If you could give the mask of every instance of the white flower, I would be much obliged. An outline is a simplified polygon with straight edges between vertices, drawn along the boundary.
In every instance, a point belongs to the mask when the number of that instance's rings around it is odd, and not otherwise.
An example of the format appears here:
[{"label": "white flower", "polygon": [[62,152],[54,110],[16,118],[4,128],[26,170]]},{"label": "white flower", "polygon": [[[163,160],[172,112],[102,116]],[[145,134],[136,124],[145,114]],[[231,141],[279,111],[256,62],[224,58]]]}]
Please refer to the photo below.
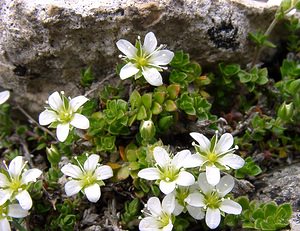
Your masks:
[{"label": "white flower", "polygon": [[99,166],[98,161],[99,163],[99,155],[93,154],[88,157],[83,166],[79,162],[76,157],[75,158],[79,166],[71,164],[70,163],[62,167],[61,171],[72,179],[65,184],[65,189],[67,196],[71,196],[77,194],[82,189],[87,198],[91,202],[96,202],[100,199],[101,193],[100,186],[104,185],[103,180],[107,179],[113,176],[113,172],[110,166],[106,165]]},{"label": "white flower", "polygon": [[232,153],[239,147],[235,146],[234,148],[230,149],[232,147],[234,140],[232,135],[228,133],[222,135],[219,141],[217,131],[214,136],[210,142],[204,135],[199,133],[194,132],[189,134],[198,142],[198,144],[192,143],[195,148],[197,153],[192,155],[187,162],[188,167],[194,167],[199,166],[202,170],[206,171],[206,175],[208,182],[212,185],[216,185],[220,180],[220,170],[238,169],[244,166],[245,161],[239,156]]},{"label": "white flower", "polygon": [[11,231],[9,220],[11,220],[11,218],[22,218],[27,216],[28,214],[28,210],[24,210],[19,204],[11,204],[7,206],[3,205],[0,206],[0,230],[3,231]]},{"label": "white flower", "polygon": [[192,156],[189,150],[184,150],[179,152],[175,155],[173,159],[171,159],[168,153],[164,148],[160,147],[155,147],[153,152],[154,158],[156,162],[156,167],[152,167],[143,169],[138,172],[138,177],[149,180],[159,180],[159,187],[161,191],[165,194],[169,194],[175,189],[176,185],[185,186],[189,186],[194,184],[195,180],[193,175],[184,169],[185,165],[185,161],[188,156]]},{"label": "white flower", "polygon": [[206,223],[210,229],[215,229],[220,224],[221,218],[221,212],[238,215],[242,212],[242,207],[237,203],[227,198],[223,197],[230,192],[234,186],[234,179],[229,175],[225,175],[216,186],[212,186],[207,180],[205,173],[200,173],[198,178],[198,182],[201,192],[195,192],[189,195],[186,199],[186,203],[194,207],[194,210],[189,211],[192,216],[197,219],[197,216],[205,211],[205,219]]},{"label": "white flower", "polygon": [[161,74],[158,72],[167,67],[163,67],[170,63],[174,56],[174,53],[166,49],[162,50],[160,49],[164,48],[163,44],[157,47],[157,40],[153,32],[150,32],[146,34],[143,45],[142,45],[139,37],[136,43],[136,47],[126,40],[120,39],[116,44],[118,48],[125,56],[120,56],[128,63],[124,66],[123,66],[120,72],[120,78],[123,80],[128,78],[135,75],[135,80],[143,75],[148,83],[154,86],[159,86],[163,84]]},{"label": "white flower", "polygon": [[69,132],[71,126],[81,129],[89,129],[89,120],[84,116],[79,113],[78,112],[80,108],[88,99],[84,96],[78,96],[70,100],[65,97],[62,92],[60,95],[58,92],[55,92],[50,95],[48,99],[48,103],[50,107],[46,107],[46,108],[39,116],[39,124],[44,125],[52,124],[49,126],[57,128],[56,133],[58,140],[62,142],[65,141],[68,136]]},{"label": "white flower", "polygon": [[10,92],[7,90],[0,92],[0,105],[6,102],[8,99],[10,95]]},{"label": "white flower", "polygon": [[27,190],[30,182],[35,182],[38,177],[42,174],[41,170],[35,168],[27,170],[25,168],[26,164],[23,160],[22,156],[17,156],[11,161],[7,170],[7,175],[0,173],[0,205],[2,205],[8,200],[12,200],[16,199],[24,210],[29,210],[32,206],[32,200]]},{"label": "white flower", "polygon": [[141,211],[147,216],[141,220],[139,224],[139,230],[142,231],[160,231],[158,230],[167,231],[171,231],[173,227],[173,220],[172,212],[174,211],[175,205],[175,199],[173,195],[169,194],[164,197],[161,204],[160,201],[157,197],[152,197],[150,198],[145,206],[145,210]]}]

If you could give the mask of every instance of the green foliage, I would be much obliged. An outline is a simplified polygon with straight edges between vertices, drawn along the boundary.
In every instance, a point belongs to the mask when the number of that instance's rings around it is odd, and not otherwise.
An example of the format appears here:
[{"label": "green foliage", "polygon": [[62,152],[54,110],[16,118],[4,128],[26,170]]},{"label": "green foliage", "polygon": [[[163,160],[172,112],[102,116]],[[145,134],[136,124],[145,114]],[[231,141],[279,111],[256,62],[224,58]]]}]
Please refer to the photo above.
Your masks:
[{"label": "green foliage", "polygon": [[258,47],[265,47],[263,46],[267,47],[274,48],[276,47],[274,44],[267,40],[268,38],[268,36],[263,33],[259,32],[255,32],[257,33],[249,33],[249,37],[251,41],[255,43]]},{"label": "green foliage", "polygon": [[245,164],[242,168],[235,170],[235,177],[238,178],[245,178],[245,176],[256,176],[263,172],[262,171],[260,167],[256,164],[255,163],[251,157],[247,157],[245,160]]},{"label": "green foliage", "polygon": [[133,229],[135,225],[135,220],[136,222],[140,213],[141,206],[139,201],[140,200],[136,198],[131,201],[127,201],[125,202],[124,207],[125,211],[124,212],[121,216],[122,224],[126,227],[130,229]]},{"label": "green foliage", "polygon": [[248,72],[243,70],[238,73],[238,76],[240,80],[240,82],[245,84],[250,92],[252,92],[255,88],[256,85],[263,85],[267,83],[268,81],[268,73],[267,68],[264,68],[260,69],[256,67],[254,67]]},{"label": "green foliage", "polygon": [[91,66],[90,66],[86,69],[81,71],[81,78],[80,82],[83,87],[89,87],[92,83],[94,81],[94,77],[93,75]]}]

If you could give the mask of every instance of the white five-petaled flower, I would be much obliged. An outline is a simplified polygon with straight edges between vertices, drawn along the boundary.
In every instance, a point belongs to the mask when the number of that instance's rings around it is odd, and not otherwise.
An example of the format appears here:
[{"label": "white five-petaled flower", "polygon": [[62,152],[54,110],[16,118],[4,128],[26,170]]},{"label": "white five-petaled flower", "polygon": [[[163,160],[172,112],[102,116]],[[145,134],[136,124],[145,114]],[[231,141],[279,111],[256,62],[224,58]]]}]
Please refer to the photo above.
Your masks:
[{"label": "white five-petaled flower", "polygon": [[35,182],[38,177],[42,174],[41,170],[35,168],[27,170],[25,168],[26,164],[23,160],[23,156],[17,156],[12,160],[7,168],[7,175],[0,173],[0,205],[2,205],[8,200],[12,200],[16,199],[24,210],[29,210],[32,206],[32,200],[27,190],[30,182]]},{"label": "white five-petaled flower", "polygon": [[216,133],[210,142],[207,137],[202,134],[194,132],[189,134],[198,142],[198,144],[192,143],[195,148],[197,153],[192,155],[186,162],[188,165],[188,167],[195,167],[200,166],[200,169],[206,171],[206,175],[208,182],[212,185],[216,185],[220,180],[220,170],[238,169],[242,167],[245,162],[239,155],[233,154],[237,147],[230,149],[232,146],[234,141],[233,137],[230,133],[226,133],[221,136],[220,140],[218,140],[218,133]]},{"label": "white five-petaled flower", "polygon": [[209,228],[213,229],[217,228],[220,223],[221,219],[221,214],[225,213],[239,215],[242,211],[241,205],[225,197],[234,187],[234,179],[230,175],[226,175],[222,177],[219,183],[215,187],[208,183],[205,173],[200,173],[198,178],[198,182],[201,192],[195,192],[189,195],[185,200],[188,204],[194,207],[194,209],[188,212],[196,219],[198,219],[199,215],[205,213],[205,221]]},{"label": "white five-petaled flower", "polygon": [[184,169],[186,165],[186,160],[191,154],[189,150],[183,150],[179,152],[175,155],[173,159],[171,159],[168,153],[164,148],[160,147],[155,147],[153,152],[154,158],[156,162],[156,167],[152,167],[143,169],[138,172],[138,177],[149,180],[159,180],[159,187],[161,191],[165,194],[169,194],[175,189],[176,185],[185,186],[189,186],[194,184],[195,180],[193,175]]},{"label": "white five-petaled flower", "polygon": [[100,157],[95,154],[91,154],[87,159],[82,166],[79,161],[75,158],[79,166],[71,164],[70,163],[62,167],[61,171],[66,175],[73,178],[65,184],[65,189],[67,196],[71,196],[77,194],[82,189],[87,198],[91,202],[96,202],[100,199],[101,193],[100,186],[104,185],[103,180],[113,177],[113,172],[111,166],[105,165],[99,166],[98,162]]},{"label": "white five-petaled flower", "polygon": [[139,230],[142,231],[161,231],[159,230],[166,231],[171,231],[173,227],[173,221],[174,219],[172,214],[174,210],[175,206],[175,200],[174,195],[170,194],[169,194],[164,197],[164,198],[161,203],[159,199],[160,198],[154,197],[149,198],[144,210],[142,212],[147,216],[141,220],[139,224]]},{"label": "white five-petaled flower", "polygon": [[11,226],[10,228],[9,220],[11,220],[11,218],[23,218],[27,216],[28,214],[28,210],[24,210],[19,204],[11,204],[9,205],[1,205],[0,208],[0,230],[3,231],[11,231]]},{"label": "white five-petaled flower", "polygon": [[145,35],[144,43],[142,46],[139,36],[135,46],[126,40],[120,39],[116,44],[118,48],[125,56],[120,56],[125,60],[127,64],[123,66],[120,72],[120,78],[123,80],[128,78],[135,75],[135,79],[144,76],[145,80],[150,84],[154,86],[159,86],[163,84],[161,74],[158,72],[166,68],[165,66],[170,63],[174,56],[174,53],[170,51],[165,49],[161,50],[165,46],[163,45],[157,46],[157,40],[153,32],[150,32]]},{"label": "white five-petaled flower", "polygon": [[7,90],[0,92],[0,105],[6,102],[8,99],[10,95],[10,92]]},{"label": "white five-petaled flower", "polygon": [[78,96],[70,100],[64,96],[63,91],[60,95],[58,92],[55,92],[50,95],[48,99],[48,103],[50,107],[46,107],[46,108],[39,116],[39,124],[44,125],[52,124],[49,126],[57,128],[56,133],[58,140],[62,142],[65,141],[68,136],[69,132],[71,126],[81,129],[89,129],[89,120],[84,116],[79,113],[78,112],[80,108],[88,99],[84,96]]}]

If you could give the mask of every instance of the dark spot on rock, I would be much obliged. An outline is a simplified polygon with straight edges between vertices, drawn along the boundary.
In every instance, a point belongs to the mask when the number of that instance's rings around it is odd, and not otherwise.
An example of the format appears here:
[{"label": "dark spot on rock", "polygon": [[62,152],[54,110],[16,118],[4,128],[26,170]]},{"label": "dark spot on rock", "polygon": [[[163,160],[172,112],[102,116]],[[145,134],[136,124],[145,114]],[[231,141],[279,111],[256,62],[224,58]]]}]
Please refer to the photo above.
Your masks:
[{"label": "dark spot on rock", "polygon": [[15,75],[20,76],[25,76],[27,73],[27,68],[24,66],[20,65],[16,65],[16,66],[13,71],[15,74]]},{"label": "dark spot on rock", "polygon": [[117,9],[115,13],[118,15],[123,16],[124,16],[124,9],[120,8],[118,9]]},{"label": "dark spot on rock", "polygon": [[222,48],[235,50],[239,47],[239,42],[237,42],[237,36],[238,28],[233,27],[232,23],[223,21],[222,20],[221,24],[211,28],[207,32],[211,41],[214,43],[217,48]]}]

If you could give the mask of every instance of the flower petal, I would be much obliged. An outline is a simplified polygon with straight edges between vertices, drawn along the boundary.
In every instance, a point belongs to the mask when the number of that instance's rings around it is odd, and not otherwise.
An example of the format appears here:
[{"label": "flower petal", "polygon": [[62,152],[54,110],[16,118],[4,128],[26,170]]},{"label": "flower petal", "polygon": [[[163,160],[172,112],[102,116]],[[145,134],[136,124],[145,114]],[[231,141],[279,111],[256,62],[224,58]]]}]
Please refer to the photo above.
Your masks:
[{"label": "flower petal", "polygon": [[92,185],[85,188],[84,187],[84,191],[88,200],[91,202],[95,203],[100,199],[101,193],[100,186],[96,183]]},{"label": "flower petal", "polygon": [[10,163],[8,169],[9,174],[14,178],[20,177],[18,176],[20,175],[23,168],[24,163],[23,158],[22,156],[18,156],[14,158]]},{"label": "flower petal", "polygon": [[22,209],[27,210],[31,209],[32,205],[32,201],[31,197],[28,192],[27,190],[24,190],[20,192],[16,195],[16,199],[18,200],[19,204],[22,208]]},{"label": "flower petal", "polygon": [[139,224],[139,230],[142,231],[151,231],[160,230],[160,224],[158,220],[156,218],[152,217],[146,217],[142,219]]},{"label": "flower petal", "polygon": [[165,65],[169,64],[172,60],[174,56],[174,53],[168,50],[161,50],[153,53],[149,59],[149,63],[154,65],[157,66],[161,65]]},{"label": "flower petal", "polygon": [[169,221],[167,225],[162,228],[162,231],[172,231],[173,230],[173,226],[172,221],[169,217]]},{"label": "flower petal", "polygon": [[91,154],[93,155],[90,155],[84,163],[84,169],[85,171],[89,171],[91,172],[95,171],[96,168],[98,164],[100,156],[95,154]]},{"label": "flower petal", "polygon": [[66,124],[58,124],[57,127],[56,133],[57,137],[60,142],[64,142],[67,138],[69,133],[69,123],[64,123]]},{"label": "flower petal", "polygon": [[45,126],[43,125],[47,125],[57,120],[57,115],[54,111],[48,110],[47,109],[45,110],[39,114],[39,124]]},{"label": "flower petal", "polygon": [[0,206],[4,204],[6,201],[10,199],[13,192],[12,190],[8,189],[0,189]]},{"label": "flower petal", "polygon": [[230,133],[226,133],[222,135],[216,145],[215,152],[218,154],[220,154],[230,149],[233,144],[234,140],[232,135]]},{"label": "flower petal", "polygon": [[105,165],[98,167],[95,171],[96,177],[97,175],[97,180],[104,180],[112,177],[113,176],[113,172],[111,167],[107,165]]},{"label": "flower petal", "polygon": [[183,165],[187,157],[191,156],[191,152],[188,150],[183,150],[179,152],[178,152],[174,157],[171,162],[173,166],[174,165],[177,169],[179,169],[184,166]]},{"label": "flower petal", "polygon": [[214,165],[212,166],[206,166],[206,174],[207,182],[212,185],[214,186],[218,184],[220,180],[220,170],[216,167]]},{"label": "flower petal", "polygon": [[205,200],[204,196],[200,193],[199,192],[195,192],[190,194],[186,197],[185,202],[188,204],[194,207],[204,207],[205,205]]},{"label": "flower petal", "polygon": [[63,102],[61,97],[59,93],[57,91],[53,93],[49,96],[48,101],[49,104],[52,109],[56,111],[61,110],[59,109],[63,106]]},{"label": "flower petal", "polygon": [[153,216],[159,217],[162,213],[162,206],[160,200],[156,197],[150,197],[147,202],[147,207],[149,211],[150,211]]},{"label": "flower petal", "polygon": [[0,92],[0,105],[7,101],[10,95],[10,92],[7,90]]},{"label": "flower petal", "polygon": [[197,153],[195,154],[193,154],[189,156],[184,160],[183,165],[184,168],[191,168],[195,167],[202,166],[206,160],[203,156]]},{"label": "flower petal", "polygon": [[138,172],[138,177],[148,180],[155,180],[160,179],[160,174],[157,168],[151,167],[152,168],[147,168],[143,169]]},{"label": "flower petal", "polygon": [[132,63],[130,62],[128,63],[121,68],[120,73],[120,78],[123,80],[128,78],[138,73],[139,71],[139,69]]},{"label": "flower petal", "polygon": [[[29,211],[24,209],[18,204],[12,204],[8,206],[8,216],[16,218],[21,218],[26,217],[29,213],[27,212]],[[0,230],[2,230],[1,228]]]},{"label": "flower petal", "polygon": [[35,182],[38,177],[42,174],[42,171],[36,168],[32,169],[30,169],[26,171],[22,174],[22,183],[24,184],[28,184],[30,182]]},{"label": "flower petal", "polygon": [[175,208],[175,196],[173,194],[169,194],[165,196],[162,201],[162,210],[166,213],[170,215],[171,214],[172,214]]},{"label": "flower petal", "polygon": [[190,173],[186,171],[180,171],[180,172],[177,179],[176,180],[176,184],[180,185],[181,186],[189,186],[195,183],[195,179],[193,175]]},{"label": "flower petal", "polygon": [[196,132],[192,132],[191,134],[190,132],[190,136],[197,141],[200,147],[200,150],[204,152],[208,151],[210,148],[211,143],[210,142],[208,138],[202,134]]},{"label": "flower petal", "polygon": [[9,185],[9,181],[7,177],[7,176],[2,173],[0,173],[0,187],[3,188]]},{"label": "flower petal", "polygon": [[164,148],[160,147],[155,147],[153,151],[154,158],[156,162],[159,166],[163,167],[171,162],[171,161],[170,157],[168,153]]},{"label": "flower petal", "polygon": [[170,182],[167,182],[163,180],[161,180],[159,186],[160,190],[165,194],[168,194],[174,191],[176,184],[174,181]]},{"label": "flower petal", "polygon": [[213,209],[208,207],[206,213],[205,220],[207,225],[210,229],[214,229],[217,228],[220,223],[221,219],[221,215],[219,209]]},{"label": "flower petal", "polygon": [[188,211],[188,212],[194,219],[198,220],[202,220],[204,218],[205,214],[203,211],[203,209],[199,207],[195,207],[188,205],[186,207]]},{"label": "flower petal", "polygon": [[89,99],[84,96],[77,96],[70,100],[70,107],[72,108],[73,112],[76,112],[82,105],[86,103]]},{"label": "flower petal", "polygon": [[207,179],[206,174],[205,172],[201,173],[200,173],[198,177],[198,184],[201,190],[204,194],[207,194],[213,191],[214,187],[213,185],[212,187],[212,185],[208,183]]},{"label": "flower petal", "polygon": [[89,121],[85,116],[78,113],[75,113],[73,118],[70,123],[73,126],[80,129],[88,129],[90,125],[89,122]]},{"label": "flower petal", "polygon": [[220,210],[221,210],[226,213],[230,214],[234,214],[237,215],[241,213],[242,212],[242,208],[241,205],[236,202],[233,201],[228,199],[224,199],[221,204],[220,206]]},{"label": "flower petal", "polygon": [[226,154],[226,155],[218,159],[218,163],[219,163],[225,166],[228,166],[234,169],[238,169],[244,166],[245,162],[244,159],[239,156],[235,154]]},{"label": "flower petal", "polygon": [[65,191],[67,196],[72,196],[78,193],[82,188],[80,181],[76,180],[72,180],[68,181],[65,185]]},{"label": "flower petal", "polygon": [[158,70],[156,68],[152,68],[144,67],[142,73],[145,79],[150,85],[155,86],[161,86],[163,84],[162,79],[162,77]]},{"label": "flower petal", "polygon": [[180,205],[176,199],[175,202],[175,207],[173,213],[176,217],[177,216],[181,214],[183,212],[184,208],[181,204]]},{"label": "flower petal", "polygon": [[132,59],[136,56],[137,50],[137,48],[132,45],[129,41],[122,39],[120,39],[116,44],[119,50],[124,54],[130,59]]},{"label": "flower petal", "polygon": [[220,196],[220,197],[224,197],[227,194],[233,189],[234,185],[234,181],[233,177],[229,175],[226,175],[222,177],[220,181],[216,186],[216,188]]},{"label": "flower petal", "polygon": [[61,168],[61,172],[62,172],[66,175],[71,177],[77,179],[81,178],[82,174],[82,170],[77,166],[69,163],[67,164]]},{"label": "flower petal", "polygon": [[0,230],[7,231],[11,231],[11,228],[9,222],[6,218],[4,218],[0,220]]},{"label": "flower petal", "polygon": [[146,34],[144,41],[143,47],[142,49],[148,54],[150,54],[155,51],[155,50],[157,46],[157,40],[153,32],[150,32]]}]

